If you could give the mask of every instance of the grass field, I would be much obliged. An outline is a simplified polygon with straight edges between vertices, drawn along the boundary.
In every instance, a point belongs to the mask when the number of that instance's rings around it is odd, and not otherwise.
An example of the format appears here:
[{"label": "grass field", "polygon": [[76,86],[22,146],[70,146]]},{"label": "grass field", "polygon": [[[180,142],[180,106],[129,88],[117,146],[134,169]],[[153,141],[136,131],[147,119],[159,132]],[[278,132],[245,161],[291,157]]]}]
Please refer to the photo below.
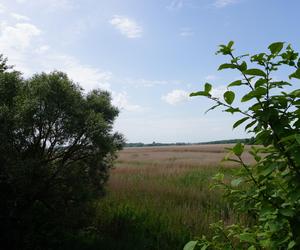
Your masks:
[{"label": "grass field", "polygon": [[[107,239],[106,249],[182,249],[185,242],[197,236],[210,233],[209,224],[220,219],[230,223],[237,219],[229,204],[222,197],[221,190],[213,190],[209,187],[213,184],[211,179],[214,174],[221,170],[229,180],[234,166],[221,162],[225,154],[224,148],[232,145],[198,145],[193,146],[152,147],[144,148],[127,148],[120,152],[115,169],[112,170],[107,189],[107,195],[99,204],[99,217],[98,226]],[[251,158],[247,153],[244,157],[246,162],[250,162]]]}]

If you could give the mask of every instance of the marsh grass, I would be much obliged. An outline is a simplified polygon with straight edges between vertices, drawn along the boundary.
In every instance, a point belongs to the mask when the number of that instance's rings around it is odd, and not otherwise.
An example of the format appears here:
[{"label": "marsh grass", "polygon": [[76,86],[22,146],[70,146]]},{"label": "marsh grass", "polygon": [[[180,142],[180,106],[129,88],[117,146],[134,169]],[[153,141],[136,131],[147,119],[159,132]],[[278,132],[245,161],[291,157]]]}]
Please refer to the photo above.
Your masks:
[{"label": "marsh grass", "polygon": [[[220,160],[225,156],[224,145],[202,145],[200,146],[125,149],[121,152],[115,169],[112,170],[107,189],[107,196],[98,205],[98,218],[97,226],[101,233],[107,237],[106,249],[181,249],[186,242],[196,236],[204,234],[209,235],[209,225],[219,219],[223,220],[227,223],[231,223],[238,219],[230,205],[222,196],[222,191],[211,189],[212,177],[219,171],[223,172],[229,181],[234,167],[227,164],[221,164]],[[246,161],[250,160],[246,154]]]}]

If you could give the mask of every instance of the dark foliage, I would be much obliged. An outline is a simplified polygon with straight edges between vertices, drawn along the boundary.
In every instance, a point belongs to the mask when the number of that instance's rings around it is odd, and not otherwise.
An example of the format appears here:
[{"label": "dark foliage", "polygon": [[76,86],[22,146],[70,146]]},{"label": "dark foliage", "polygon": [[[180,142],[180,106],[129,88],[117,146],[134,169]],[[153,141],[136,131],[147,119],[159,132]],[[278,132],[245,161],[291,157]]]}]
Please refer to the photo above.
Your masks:
[{"label": "dark foliage", "polygon": [[43,73],[35,75],[29,79],[24,79],[20,72],[15,71],[6,64],[6,60],[1,55],[0,60],[0,195],[1,202],[0,207],[0,239],[1,249],[53,249],[66,248],[68,239],[72,239],[86,230],[90,224],[93,217],[93,201],[103,195],[103,186],[108,177],[108,172],[114,161],[116,151],[122,148],[123,140],[122,135],[111,132],[114,120],[118,114],[118,110],[111,105],[111,98],[109,93],[105,91],[95,90],[85,95],[80,87],[75,84],[62,72]]}]

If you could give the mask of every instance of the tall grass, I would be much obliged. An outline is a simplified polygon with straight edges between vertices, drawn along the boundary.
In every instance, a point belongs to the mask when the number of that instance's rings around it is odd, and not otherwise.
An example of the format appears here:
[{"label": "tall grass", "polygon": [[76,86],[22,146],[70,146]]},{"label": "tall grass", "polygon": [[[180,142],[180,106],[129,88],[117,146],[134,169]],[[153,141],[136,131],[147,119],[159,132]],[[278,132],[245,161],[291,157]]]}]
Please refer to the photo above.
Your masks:
[{"label": "tall grass", "polygon": [[211,190],[212,176],[219,171],[223,172],[229,180],[232,167],[219,165],[224,153],[223,146],[209,146],[209,149],[199,145],[198,147],[173,147],[158,149],[154,148],[144,149],[125,149],[120,155],[116,168],[112,171],[107,190],[107,196],[98,203],[98,220],[96,224],[97,229],[103,236],[104,249],[160,249],[164,250],[173,249],[181,249],[186,242],[192,238],[204,234],[209,234],[209,224],[219,219],[229,223],[237,219],[230,206],[223,198],[220,190]]}]

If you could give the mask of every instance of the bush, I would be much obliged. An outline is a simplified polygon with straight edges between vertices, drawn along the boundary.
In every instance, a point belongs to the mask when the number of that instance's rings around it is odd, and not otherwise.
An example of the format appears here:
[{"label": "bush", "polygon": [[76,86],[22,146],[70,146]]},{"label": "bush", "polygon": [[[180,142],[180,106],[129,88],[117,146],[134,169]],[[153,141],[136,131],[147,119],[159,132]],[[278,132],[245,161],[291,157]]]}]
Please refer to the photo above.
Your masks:
[{"label": "bush", "polygon": [[[203,91],[192,93],[191,96],[204,96],[214,101],[215,105],[211,109],[222,107],[224,111],[232,114],[237,113],[244,116],[234,124],[234,128],[246,122],[245,130],[255,134],[256,143],[264,145],[252,147],[250,151],[256,161],[255,165],[247,165],[243,160],[244,145],[240,143],[236,144],[229,152],[225,160],[239,163],[241,167],[236,170],[235,177],[229,184],[223,181],[223,175],[219,174],[215,177],[216,185],[225,189],[227,197],[233,202],[237,213],[247,214],[253,221],[247,225],[239,223],[227,226],[222,222],[218,222],[212,225],[215,235],[209,239],[204,236],[201,240],[189,242],[184,249],[299,249],[300,245],[300,122],[300,89],[293,89],[290,81],[273,79],[273,74],[281,67],[286,66],[285,72],[290,69],[289,79],[300,79],[300,61],[299,54],[294,51],[291,46],[280,42],[273,43],[268,47],[269,52],[256,54],[250,57],[250,63],[248,55],[234,56],[233,51],[233,41],[225,45],[221,45],[218,53],[229,56],[230,61],[219,66],[219,70],[232,69],[239,71],[243,79],[234,81],[228,85],[228,89],[224,94],[224,101],[211,95],[212,84],[206,83]],[[236,94],[230,89],[234,87],[245,88],[249,90],[241,99],[241,103],[248,103],[249,108],[243,109],[233,105]],[[248,65],[257,64],[257,68]]]}]

